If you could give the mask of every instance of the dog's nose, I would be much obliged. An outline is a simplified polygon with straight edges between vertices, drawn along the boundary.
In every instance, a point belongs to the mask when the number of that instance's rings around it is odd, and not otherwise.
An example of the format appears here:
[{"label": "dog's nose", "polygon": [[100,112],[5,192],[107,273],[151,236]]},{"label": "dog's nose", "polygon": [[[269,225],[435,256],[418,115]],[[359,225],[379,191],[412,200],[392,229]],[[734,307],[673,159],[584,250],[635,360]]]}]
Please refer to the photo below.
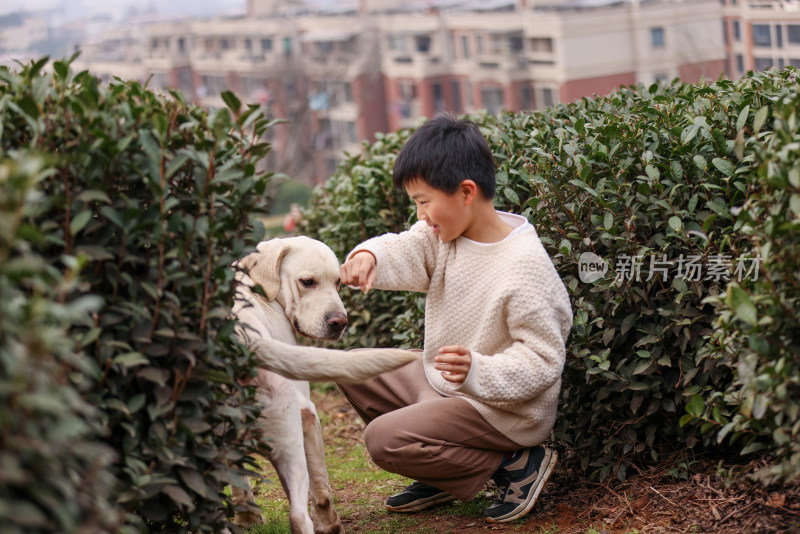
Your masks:
[{"label": "dog's nose", "polygon": [[326,321],[329,326],[337,328],[343,328],[347,326],[348,320],[346,314],[340,313],[333,313],[326,316]]}]

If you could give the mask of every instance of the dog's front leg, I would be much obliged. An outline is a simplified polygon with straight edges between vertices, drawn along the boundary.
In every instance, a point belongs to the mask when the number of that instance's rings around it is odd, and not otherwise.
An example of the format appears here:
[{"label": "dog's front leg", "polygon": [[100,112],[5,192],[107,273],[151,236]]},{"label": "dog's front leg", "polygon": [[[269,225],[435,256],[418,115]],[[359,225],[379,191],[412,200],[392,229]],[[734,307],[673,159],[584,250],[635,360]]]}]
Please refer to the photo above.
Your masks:
[{"label": "dog's front leg", "polygon": [[301,410],[303,420],[304,446],[310,481],[311,515],[315,529],[315,534],[336,534],[345,532],[333,505],[332,496],[332,490],[330,485],[324,458],[324,448],[320,421],[313,407]]}]

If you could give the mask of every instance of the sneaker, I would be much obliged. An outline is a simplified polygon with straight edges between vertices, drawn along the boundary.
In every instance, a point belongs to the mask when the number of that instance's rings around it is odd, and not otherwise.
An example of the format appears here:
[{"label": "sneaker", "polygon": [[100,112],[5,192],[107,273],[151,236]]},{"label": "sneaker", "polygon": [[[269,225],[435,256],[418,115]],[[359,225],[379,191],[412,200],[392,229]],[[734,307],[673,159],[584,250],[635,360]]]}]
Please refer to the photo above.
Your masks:
[{"label": "sneaker", "polygon": [[557,451],[541,446],[518,450],[508,463],[501,467],[493,477],[498,487],[498,499],[483,513],[486,520],[491,523],[505,523],[524,516],[531,510],[545,484],[552,472],[557,460]]},{"label": "sneaker", "polygon": [[439,504],[454,501],[458,497],[427,484],[415,481],[401,492],[391,496],[386,501],[385,506],[387,510],[394,512],[409,512],[425,510]]}]

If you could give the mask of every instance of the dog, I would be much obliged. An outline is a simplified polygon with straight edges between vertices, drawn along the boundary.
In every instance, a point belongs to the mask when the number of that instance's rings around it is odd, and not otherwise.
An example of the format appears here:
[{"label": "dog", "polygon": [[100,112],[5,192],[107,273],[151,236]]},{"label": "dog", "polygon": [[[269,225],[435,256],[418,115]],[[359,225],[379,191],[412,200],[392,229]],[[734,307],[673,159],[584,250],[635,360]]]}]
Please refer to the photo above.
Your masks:
[{"label": "dog", "polygon": [[[236,328],[237,337],[252,349],[259,366],[258,375],[245,383],[256,387],[256,398],[263,406],[259,417],[260,427],[254,434],[268,449],[266,456],[274,466],[290,504],[289,519],[292,534],[331,534],[343,532],[342,525],[332,503],[332,493],[324,460],[322,432],[315,406],[310,399],[309,380],[347,383],[360,382],[386,371],[402,366],[419,357],[418,353],[399,349],[363,349],[348,351],[295,345],[297,334],[316,340],[339,340],[347,325],[347,315],[339,295],[339,263],[334,252],[323,243],[304,236],[279,238],[259,243],[256,251],[235,262],[237,287],[232,314],[238,321]],[[245,528],[264,523],[264,516],[255,504],[249,480],[245,479],[245,487],[231,487],[236,513],[234,521]],[[309,494],[311,499],[311,514],[308,507]]]}]

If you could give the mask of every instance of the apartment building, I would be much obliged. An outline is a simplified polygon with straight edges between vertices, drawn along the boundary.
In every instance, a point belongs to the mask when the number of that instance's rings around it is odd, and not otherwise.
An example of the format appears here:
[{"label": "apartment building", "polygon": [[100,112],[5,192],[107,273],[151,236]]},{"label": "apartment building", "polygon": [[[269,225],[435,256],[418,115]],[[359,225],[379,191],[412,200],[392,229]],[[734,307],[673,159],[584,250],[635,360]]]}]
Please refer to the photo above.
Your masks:
[{"label": "apartment building", "polygon": [[[345,152],[358,153],[361,140],[372,140],[375,134],[408,126],[444,110],[458,114],[467,112],[536,109],[610,91],[624,85],[677,77],[692,82],[719,76],[726,68],[726,47],[720,27],[723,11],[731,8],[717,0],[436,0],[343,0],[318,6],[293,0],[248,0],[248,16],[202,20],[180,20],[149,25],[143,32],[142,60],[126,65],[127,77],[149,78],[151,87],[179,88],[189,99],[208,106],[222,106],[221,91],[234,90],[242,100],[267,105],[272,115],[289,119],[290,123],[274,130],[272,167],[312,183],[325,181]],[[90,54],[81,60],[100,75],[114,66],[94,63]]]},{"label": "apartment building", "polygon": [[730,78],[738,78],[750,70],[764,70],[772,67],[783,68],[789,65],[800,69],[800,2],[795,0],[720,0],[723,7],[722,29],[727,59],[726,70]]}]

